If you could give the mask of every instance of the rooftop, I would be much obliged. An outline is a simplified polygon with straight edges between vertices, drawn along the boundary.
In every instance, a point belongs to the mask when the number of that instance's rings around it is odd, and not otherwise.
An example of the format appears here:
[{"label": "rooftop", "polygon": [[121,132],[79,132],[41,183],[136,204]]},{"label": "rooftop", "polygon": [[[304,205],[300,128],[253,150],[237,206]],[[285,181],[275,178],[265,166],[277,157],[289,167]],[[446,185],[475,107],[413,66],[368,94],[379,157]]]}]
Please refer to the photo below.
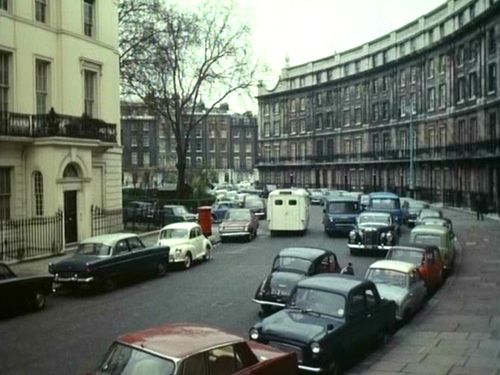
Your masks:
[{"label": "rooftop", "polygon": [[306,247],[291,247],[282,249],[279,253],[279,256],[286,256],[306,259],[311,260],[315,259],[320,256],[330,251],[328,250],[318,248]]},{"label": "rooftop", "polygon": [[335,274],[319,274],[303,280],[298,283],[298,286],[301,287],[321,289],[334,292],[339,292],[344,294],[348,294],[352,289],[366,282],[365,280],[352,276],[343,275]]},{"label": "rooftop", "polygon": [[381,269],[392,270],[404,273],[408,273],[415,269],[416,265],[411,263],[395,260],[380,260],[370,265],[369,269]]}]

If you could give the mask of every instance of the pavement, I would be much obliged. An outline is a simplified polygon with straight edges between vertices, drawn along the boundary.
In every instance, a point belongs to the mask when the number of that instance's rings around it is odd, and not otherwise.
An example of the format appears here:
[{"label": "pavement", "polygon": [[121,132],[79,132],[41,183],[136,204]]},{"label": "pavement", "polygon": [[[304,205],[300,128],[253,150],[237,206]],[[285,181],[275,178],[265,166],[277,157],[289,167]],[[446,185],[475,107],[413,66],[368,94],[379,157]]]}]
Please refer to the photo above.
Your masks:
[{"label": "pavement", "polygon": [[500,246],[500,222],[487,217],[482,221],[476,221],[476,217],[470,212],[444,209],[445,216],[452,218],[458,242],[457,258],[454,271],[443,286],[429,301],[420,313],[410,322],[396,333],[385,346],[372,353],[360,363],[349,370],[348,374],[356,375],[367,374],[373,375],[408,374],[484,375],[493,374],[500,375]]}]

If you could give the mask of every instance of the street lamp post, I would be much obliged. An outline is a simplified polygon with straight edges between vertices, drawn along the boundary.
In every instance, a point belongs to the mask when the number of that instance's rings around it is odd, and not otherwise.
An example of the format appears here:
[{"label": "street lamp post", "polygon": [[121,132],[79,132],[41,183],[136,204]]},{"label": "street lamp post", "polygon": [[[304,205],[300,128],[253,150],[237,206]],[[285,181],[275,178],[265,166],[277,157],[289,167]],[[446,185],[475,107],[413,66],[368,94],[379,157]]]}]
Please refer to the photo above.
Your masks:
[{"label": "street lamp post", "polygon": [[414,156],[415,146],[413,118],[413,108],[414,104],[415,103],[411,102],[410,107],[409,133],[410,161],[409,182],[410,194],[412,198],[415,198],[414,193]]}]

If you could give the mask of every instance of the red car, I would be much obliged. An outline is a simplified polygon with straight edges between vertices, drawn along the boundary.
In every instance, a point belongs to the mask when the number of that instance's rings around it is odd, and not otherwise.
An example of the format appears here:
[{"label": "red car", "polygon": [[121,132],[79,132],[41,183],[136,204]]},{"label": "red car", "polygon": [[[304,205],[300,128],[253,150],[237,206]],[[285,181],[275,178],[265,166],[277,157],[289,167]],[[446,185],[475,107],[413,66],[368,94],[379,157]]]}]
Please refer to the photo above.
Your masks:
[{"label": "red car", "polygon": [[283,353],[271,347],[253,342],[248,342],[240,337],[215,328],[200,325],[186,324],[168,324],[158,327],[144,330],[119,337],[110,347],[104,359],[95,372],[96,375],[244,375],[297,374],[297,361],[294,353]]},{"label": "red car", "polygon": [[437,246],[429,245],[411,244],[409,245],[393,247],[386,255],[386,259],[404,261],[417,265],[420,273],[426,284],[428,289],[433,291],[438,289],[442,283],[444,278],[444,262]]}]

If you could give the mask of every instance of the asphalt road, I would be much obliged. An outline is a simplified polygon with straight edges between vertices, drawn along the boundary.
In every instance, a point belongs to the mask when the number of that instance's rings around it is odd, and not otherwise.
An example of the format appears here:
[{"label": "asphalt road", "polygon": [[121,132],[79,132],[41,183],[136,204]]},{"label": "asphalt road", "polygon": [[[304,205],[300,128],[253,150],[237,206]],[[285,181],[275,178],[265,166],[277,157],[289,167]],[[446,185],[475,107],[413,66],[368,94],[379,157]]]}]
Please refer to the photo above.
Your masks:
[{"label": "asphalt road", "polygon": [[[218,326],[247,338],[248,329],[259,319],[259,306],[251,301],[255,291],[261,281],[269,271],[274,257],[282,248],[294,245],[316,246],[335,250],[342,268],[350,260],[353,264],[356,275],[363,276],[367,268],[375,259],[371,257],[350,257],[346,238],[329,238],[324,234],[321,222],[321,206],[313,206],[310,225],[306,235],[270,237],[265,222],[261,221],[258,238],[249,243],[240,242],[219,244],[214,251],[214,258],[209,262],[197,264],[189,271],[173,271],[163,278],[146,280],[121,287],[113,292],[105,294],[61,295],[53,296],[49,299],[47,308],[41,312],[21,315],[0,321],[0,375],[84,374],[94,368],[112,341],[121,334],[169,322],[198,322]],[[401,241],[405,241],[408,231],[404,229]]]}]

